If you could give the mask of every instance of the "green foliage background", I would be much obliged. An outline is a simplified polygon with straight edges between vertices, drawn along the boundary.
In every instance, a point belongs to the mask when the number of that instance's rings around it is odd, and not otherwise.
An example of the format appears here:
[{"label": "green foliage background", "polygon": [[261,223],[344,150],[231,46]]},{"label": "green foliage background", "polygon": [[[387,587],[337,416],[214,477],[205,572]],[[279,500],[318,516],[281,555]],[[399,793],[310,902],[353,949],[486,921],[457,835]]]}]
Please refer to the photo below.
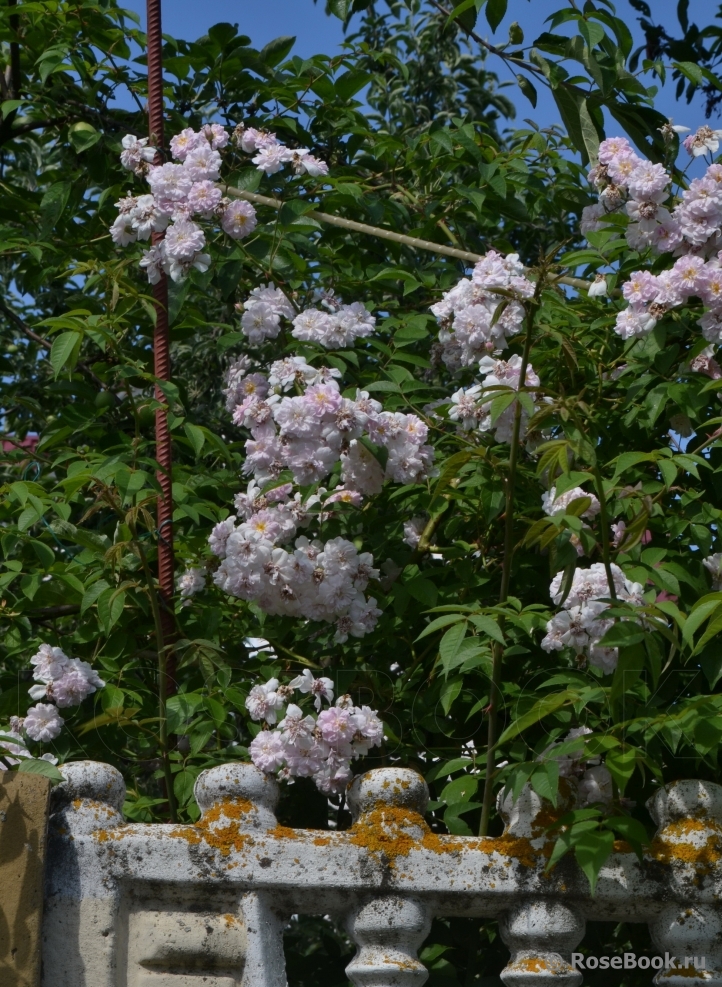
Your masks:
[{"label": "green foliage background", "polygon": [[[230,423],[221,394],[223,370],[246,347],[234,305],[270,279],[301,303],[321,283],[347,301],[364,300],[379,314],[380,332],[352,349],[328,355],[284,336],[250,355],[261,361],[297,352],[342,370],[345,386],[366,388],[392,409],[417,411],[472,379],[452,380],[435,355],[436,324],[427,309],[465,273],[463,263],[319,224],[305,214],[315,208],[473,251],[516,251],[549,279],[533,327],[532,362],[550,402],[536,426],[552,431],[536,457],[521,456],[516,481],[511,596],[499,606],[509,447],[464,439],[432,421],[440,475],[426,486],[389,487],[359,510],[340,512],[324,523],[323,536],[349,536],[397,575],[372,588],[384,612],[374,635],[339,646],[328,629],[271,616],[211,588],[177,611],[176,694],[169,702],[168,730],[183,739],[169,754],[180,818],[197,819],[191,788],[199,770],[246,754],[255,726],[245,717],[244,696],[259,678],[316,668],[381,712],[389,740],[358,769],[399,761],[424,772],[432,791],[429,823],[440,832],[474,833],[479,824],[492,653],[503,648],[498,786],[531,782],[544,795],[556,791],[556,762],[536,759],[573,725],[593,728],[587,751],[605,754],[620,798],[633,789],[637,807],[618,800],[615,818],[651,828],[643,801],[664,780],[719,776],[722,594],[712,593],[700,559],[718,548],[722,453],[714,432],[721,422],[716,383],[684,369],[702,347],[692,310],[674,310],[645,341],[624,343],[612,331],[618,301],[592,300],[554,284],[554,277],[615,266],[611,288],[644,262],[615,232],[579,238],[579,212],[592,200],[583,174],[605,130],[624,132],[653,160],[666,160],[650,88],[654,72],[673,72],[689,96],[700,86],[716,101],[719,29],[693,30],[680,3],[680,38],[656,37],[656,49],[634,54],[628,27],[605,0],[563,8],[532,46],[519,28],[491,54],[473,39],[474,26],[500,22],[507,2],[454,2],[454,20],[424,0],[329,0],[330,14],[364,13],[342,54],[302,59],[293,55],[293,38],[280,38],[260,51],[231,25],[219,24],[195,42],[165,39],[167,132],[213,120],[270,127],[288,144],[309,147],[331,165],[329,180],[262,178],[242,154],[231,161],[230,184],[284,197],[281,212],[261,209],[255,237],[234,245],[220,236],[211,244],[214,266],[171,290],[173,383],[164,387],[174,441],[175,546],[178,562],[212,567],[205,540],[240,488],[245,434]],[[132,183],[117,163],[122,134],[145,132],[144,35],[114,0],[26,2],[0,7],[5,77],[0,128],[0,324],[5,447],[0,494],[0,724],[28,709],[29,657],[45,641],[93,663],[109,684],[73,712],[53,749],[59,758],[108,760],[122,769],[128,784],[127,817],[145,822],[169,818],[158,737],[157,652],[151,604],[154,596],[156,466],[153,457],[152,305],[133,250],[118,252],[107,234],[116,201]],[[554,573],[577,562],[569,536],[581,533],[589,560],[601,561],[601,531],[581,532],[580,510],[546,519],[540,493],[551,475],[560,490],[582,483],[607,496],[610,517],[626,519],[629,536],[613,559],[648,590],[649,613],[665,621],[663,631],[642,634],[619,613],[620,669],[613,677],[539,648],[540,632],[553,611],[546,589]],[[492,922],[437,920],[422,955],[436,985],[496,985],[507,955]],[[352,947],[328,922],[301,917],[288,927],[291,984],[341,984]],[[551,88],[567,132],[516,126],[510,92],[497,82],[491,59],[505,58],[519,75],[520,98],[535,104],[539,86]],[[284,790],[280,821],[297,826],[348,826],[348,812],[302,781]],[[599,924],[584,940],[590,952],[651,949],[643,928]],[[412,552],[402,541],[403,522],[418,514],[430,518],[424,550]],[[683,452],[669,442],[670,422],[695,434]],[[138,111],[119,110],[111,100],[123,88],[132,92]],[[612,832],[600,816],[595,846],[603,853]],[[273,650],[255,651],[248,638],[268,639]],[[30,455],[21,442],[36,432],[40,439]]]}]

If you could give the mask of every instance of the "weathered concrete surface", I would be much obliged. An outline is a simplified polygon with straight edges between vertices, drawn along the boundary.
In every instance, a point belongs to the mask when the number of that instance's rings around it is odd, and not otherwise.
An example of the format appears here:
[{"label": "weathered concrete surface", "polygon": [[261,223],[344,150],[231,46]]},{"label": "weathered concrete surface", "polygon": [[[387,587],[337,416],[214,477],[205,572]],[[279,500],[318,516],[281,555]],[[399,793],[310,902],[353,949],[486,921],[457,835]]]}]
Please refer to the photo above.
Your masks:
[{"label": "weathered concrete surface", "polygon": [[345,924],[359,951],[346,972],[354,987],[421,987],[427,973],[416,955],[434,916],[497,917],[513,956],[501,979],[511,987],[577,987],[581,975],[570,966],[571,952],[583,938],[586,920],[648,922],[659,951],[707,958],[706,968],[661,970],[654,982],[667,987],[722,987],[722,787],[703,781],[677,781],[655,795],[651,808],[659,829],[641,863],[627,844],[619,843],[601,871],[595,896],[572,857],[546,873],[553,845],[548,826],[575,802],[576,787],[566,781],[556,809],[527,786],[514,804],[510,796],[499,804],[507,827],[499,838],[440,836],[423,821],[429,791],[422,777],[404,768],[381,768],[356,778],[348,794],[354,825],[344,832],[289,829],[276,823],[277,783],[249,764],[235,762],[203,771],[195,786],[202,817],[195,826],[124,824],[122,776],[110,765],[80,762],[63,766],[64,783],[54,790],[49,842],[44,937],[46,987],[285,987],[282,926],[293,913],[332,915]]},{"label": "weathered concrete surface", "polygon": [[43,869],[45,853],[50,783],[47,778],[26,773],[2,772],[0,776],[0,984],[4,987],[40,987],[40,944],[43,897]]}]

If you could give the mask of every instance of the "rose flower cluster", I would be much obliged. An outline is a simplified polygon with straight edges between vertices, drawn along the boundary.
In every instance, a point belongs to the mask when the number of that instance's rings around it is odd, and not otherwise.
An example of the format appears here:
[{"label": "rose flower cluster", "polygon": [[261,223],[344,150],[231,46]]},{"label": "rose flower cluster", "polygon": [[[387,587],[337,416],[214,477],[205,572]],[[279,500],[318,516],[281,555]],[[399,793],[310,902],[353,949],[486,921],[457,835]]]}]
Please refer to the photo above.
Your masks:
[{"label": "rose flower cluster", "polygon": [[[233,239],[240,239],[250,234],[257,225],[255,208],[248,202],[226,198],[216,183],[220,178],[223,151],[231,141],[225,128],[217,124],[209,124],[196,131],[188,127],[172,138],[170,145],[173,161],[155,165],[156,149],[148,145],[148,139],[127,135],[122,140],[121,164],[127,169],[147,180],[151,192],[138,196],[129,195],[115,203],[120,213],[109,230],[113,241],[120,246],[126,246],[139,240],[149,241],[153,232],[165,232],[164,239],[150,247],[143,255],[140,266],[145,269],[150,283],[157,284],[163,271],[175,281],[182,281],[193,268],[205,273],[210,265],[210,255],[205,252],[206,235],[199,221],[217,220],[224,232]],[[274,134],[239,125],[233,132],[232,143],[246,153],[256,155],[251,159],[258,169],[270,176],[289,163],[296,174],[325,175],[329,169],[306,149],[291,149],[282,144]]]},{"label": "rose flower cluster", "polygon": [[[440,323],[439,339],[441,359],[453,373],[477,364],[483,382],[460,388],[452,395],[448,418],[457,422],[462,430],[492,434],[497,442],[511,443],[517,402],[516,398],[496,416],[492,412],[492,401],[506,391],[519,391],[522,359],[518,354],[505,361],[498,356],[508,345],[508,339],[521,331],[525,314],[522,300],[532,297],[535,286],[525,275],[517,254],[501,255],[492,249],[474,267],[471,278],[463,278],[430,309]],[[532,366],[528,364],[523,385],[527,387],[539,386],[540,381]],[[526,437],[529,412],[522,408],[520,438]],[[536,397],[534,392],[528,392],[532,403]]]},{"label": "rose flower cluster", "polygon": [[[542,648],[548,652],[573,648],[578,653],[585,655],[590,664],[610,674],[616,668],[618,657],[618,648],[602,646],[598,644],[614,622],[602,615],[609,609],[610,589],[605,568],[602,563],[594,563],[590,568],[575,570],[570,592],[562,603],[563,572],[557,573],[550,586],[550,595],[557,606],[561,604],[562,608],[546,625],[547,632],[541,643]],[[611,563],[611,570],[617,599],[638,606],[645,605],[642,585],[627,579],[618,565]]]},{"label": "rose flower cluster", "polygon": [[[336,640],[343,643],[350,636],[362,637],[374,627],[380,614],[375,599],[363,596],[369,580],[379,578],[370,553],[359,553],[351,541],[338,537],[325,542],[298,535],[298,529],[325,518],[333,504],[359,505],[364,497],[379,493],[386,480],[404,483],[422,482],[433,473],[433,448],[425,443],[428,428],[417,416],[386,412],[365,392],[357,392],[354,399],[342,397],[338,382],[339,370],[311,367],[301,356],[273,362],[268,373],[250,372],[247,359],[241,359],[229,371],[225,394],[235,423],[250,430],[243,470],[253,476],[246,491],[235,498],[236,513],[215,527],[209,540],[210,548],[222,561],[213,578],[218,586],[233,596],[256,601],[265,612],[336,623]],[[324,481],[339,463],[341,483],[331,492],[320,486],[305,497],[292,485],[313,486]],[[386,452],[385,467],[373,451],[374,446]],[[278,480],[286,470],[294,483]]]},{"label": "rose flower cluster", "polygon": [[340,349],[353,345],[356,339],[370,336],[375,328],[375,319],[361,302],[346,304],[335,298],[332,292],[319,293],[322,308],[307,308],[298,315],[282,291],[271,284],[253,289],[249,297],[242,306],[241,329],[251,344],[256,345],[277,337],[281,329],[281,319],[291,320],[293,327],[291,335],[298,340],[314,342],[328,349]]},{"label": "rose flower cluster", "polygon": [[[600,202],[583,210],[582,233],[603,228],[606,214],[624,209],[631,220],[626,236],[631,248],[639,250],[650,248],[657,254],[669,253],[677,258],[669,268],[655,275],[648,271],[636,271],[621,289],[628,306],[617,315],[616,332],[625,339],[647,335],[666,312],[696,297],[708,308],[698,321],[704,338],[715,345],[722,341],[722,165],[711,163],[702,177],[693,179],[677,199],[670,192],[672,177],[661,164],[654,164],[639,157],[625,138],[615,137],[602,142],[599,151],[599,165],[590,171],[590,179],[600,193]],[[685,146],[694,155],[717,149],[719,133],[704,127],[685,140]],[[707,372],[705,361],[695,368]]]},{"label": "rose flower cluster", "polygon": [[[59,737],[64,721],[57,710],[78,705],[89,695],[104,687],[105,683],[87,661],[69,658],[59,647],[42,644],[36,654],[31,657],[30,662],[34,666],[33,677],[37,684],[29,689],[30,697],[37,703],[28,710],[25,718],[12,718],[12,728],[19,736],[21,731],[31,740],[38,742],[47,742]],[[49,700],[43,703],[40,699]]]},{"label": "rose flower cluster", "polygon": [[[249,748],[253,763],[265,773],[278,773],[279,779],[288,781],[297,777],[312,777],[320,790],[328,795],[342,792],[352,777],[351,762],[383,742],[383,725],[375,711],[366,706],[356,707],[349,695],[340,696],[334,705],[323,710],[323,700],[331,704],[334,695],[332,679],[322,677],[315,679],[308,669],[285,686],[279,685],[278,679],[273,678],[261,685],[254,686],[246,700],[246,706],[253,720],[264,722],[264,728],[252,741]],[[296,690],[314,697],[316,719],[290,700]]]}]

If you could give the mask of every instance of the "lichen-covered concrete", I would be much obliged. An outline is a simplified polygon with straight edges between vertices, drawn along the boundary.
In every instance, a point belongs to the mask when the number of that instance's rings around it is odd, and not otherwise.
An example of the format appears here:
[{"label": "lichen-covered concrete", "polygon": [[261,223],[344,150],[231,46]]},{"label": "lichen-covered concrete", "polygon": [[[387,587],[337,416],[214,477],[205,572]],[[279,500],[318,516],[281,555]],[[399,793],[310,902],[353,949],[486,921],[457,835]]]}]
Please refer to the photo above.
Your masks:
[{"label": "lichen-covered concrete", "polygon": [[[499,806],[507,825],[502,837],[482,839],[434,835],[423,819],[429,791],[420,775],[406,769],[382,768],[357,778],[349,794],[354,826],[343,832],[287,829],[278,825],[273,814],[278,795],[275,781],[248,764],[232,763],[202,773],[195,788],[203,816],[196,826],[124,824],[121,817],[122,778],[108,765],[83,762],[64,766],[65,782],[54,795],[46,892],[45,987],[283,987],[285,980],[282,940],[283,923],[294,913],[331,914],[344,923],[359,949],[347,972],[358,987],[420,987],[427,975],[416,955],[434,914],[500,917],[502,934],[513,955],[501,978],[509,985],[576,987],[582,978],[568,964],[589,919],[649,922],[659,950],[688,951],[708,958],[705,972],[686,970],[678,985],[722,985],[719,921],[722,884],[722,787],[700,782],[678,782],[655,795],[652,808],[660,828],[643,863],[621,842],[601,872],[595,898],[572,859],[564,859],[550,874],[545,871],[554,842],[546,827],[575,801],[575,789],[566,783],[556,810],[527,787],[514,805],[509,797]],[[676,984],[668,969],[657,983]]]}]

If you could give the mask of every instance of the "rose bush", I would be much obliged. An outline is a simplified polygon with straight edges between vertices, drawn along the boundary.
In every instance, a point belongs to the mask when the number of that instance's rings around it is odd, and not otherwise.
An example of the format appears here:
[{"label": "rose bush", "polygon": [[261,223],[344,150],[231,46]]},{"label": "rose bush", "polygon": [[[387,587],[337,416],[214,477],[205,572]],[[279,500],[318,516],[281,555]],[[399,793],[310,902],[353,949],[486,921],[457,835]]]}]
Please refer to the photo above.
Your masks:
[{"label": "rose bush", "polygon": [[[58,774],[53,762],[88,757],[115,763],[128,781],[127,816],[143,821],[199,818],[191,789],[199,770],[232,758],[250,759],[285,780],[279,816],[291,826],[349,826],[343,791],[352,772],[399,762],[422,771],[432,790],[429,824],[452,833],[500,832],[493,796],[528,783],[554,801],[560,776],[578,779],[582,815],[571,817],[555,855],[574,851],[592,883],[617,834],[641,848],[652,828],[643,803],[658,785],[678,777],[718,778],[722,616],[720,523],[720,243],[722,210],[715,128],[693,120],[685,138],[652,108],[651,78],[631,73],[632,38],[610,3],[560,10],[530,49],[516,23],[505,47],[480,43],[474,29],[479,4],[376,3],[331,1],[332,13],[363,15],[347,50],[303,60],[283,36],[260,51],[227,23],[195,42],[165,40],[169,145],[155,167],[144,121],[145,77],[128,44],[145,38],[113,1],[58,4],[52,22],[36,2],[2,9],[7,52],[3,110],[2,291],[4,421],[2,510],[0,756],[9,768]],[[175,638],[160,651],[156,502],[151,280],[169,276],[173,379],[161,385],[174,443]],[[436,982],[491,982],[505,961],[493,923],[437,921],[423,955]],[[342,982],[347,941],[319,919],[293,922],[292,982]],[[513,109],[491,69],[491,57],[512,66],[524,100],[548,85],[565,128],[513,127]],[[598,926],[599,949],[648,948],[643,929]],[[700,54],[701,76],[682,61],[666,65],[692,88],[716,82],[713,55]],[[320,212],[392,233],[356,232],[318,217]],[[174,694],[159,703],[158,673],[169,664]],[[495,31],[507,5],[485,4],[486,25]],[[672,52],[663,48],[642,70],[660,73]],[[438,244],[439,252],[393,239],[396,232]],[[120,110],[112,99],[122,86],[139,108]]]}]

